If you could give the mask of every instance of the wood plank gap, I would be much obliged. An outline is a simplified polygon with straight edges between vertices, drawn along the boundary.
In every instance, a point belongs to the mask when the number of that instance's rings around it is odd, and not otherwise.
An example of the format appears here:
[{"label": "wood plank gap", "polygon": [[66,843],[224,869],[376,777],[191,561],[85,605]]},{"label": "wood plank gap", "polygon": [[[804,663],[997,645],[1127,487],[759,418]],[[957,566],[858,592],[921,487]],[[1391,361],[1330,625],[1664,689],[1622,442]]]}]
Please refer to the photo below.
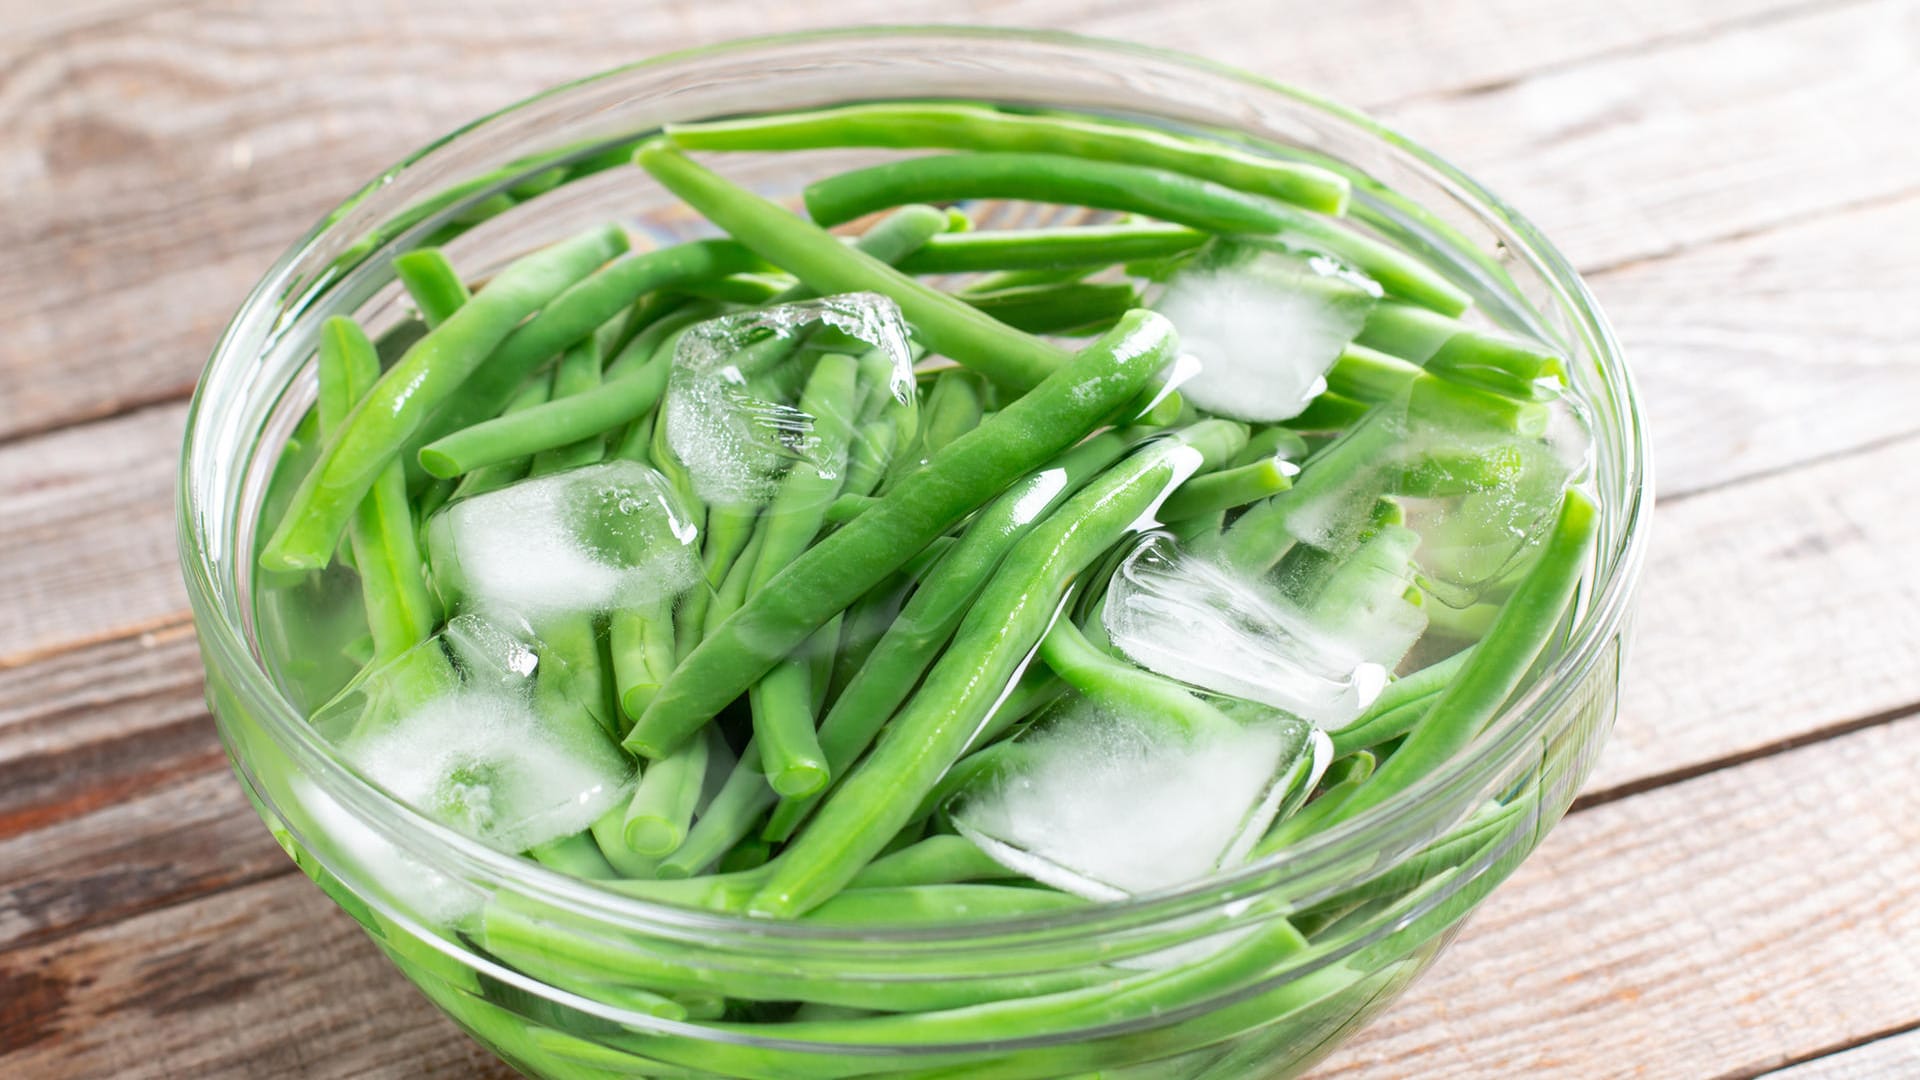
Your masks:
[{"label": "wood plank gap", "polygon": [[[1795,216],[1772,219],[1711,236],[1694,242],[1675,244],[1632,257],[1579,265],[1575,268],[1583,279],[1594,279],[1617,271],[1663,262],[1692,252],[1753,239],[1779,231],[1894,205],[1920,195],[1920,183],[1896,190],[1826,205],[1818,209]],[[1880,2],[1878,0],[1860,0],[1860,4]]]},{"label": "wood plank gap", "polygon": [[1920,716],[1920,701],[1823,726],[1735,753],[1692,764],[1683,768],[1654,774],[1608,788],[1584,792],[1576,798],[1568,813],[1576,813],[1691,780],[1725,769],[1747,764],[1869,729]]},{"label": "wood plank gap", "polygon": [[1893,448],[1920,437],[1920,428],[1891,434],[1866,442],[1795,460],[1791,463],[1762,469],[1672,494],[1657,496],[1657,507],[1673,506],[1700,496],[1737,488],[1744,485],[1776,479],[1785,475],[1858,456]]},{"label": "wood plank gap", "polygon": [[152,635],[155,643],[164,643],[192,630],[192,614],[190,610],[178,610],[143,620],[130,625],[120,626],[70,639],[0,655],[0,671],[11,670],[87,648]]},{"label": "wood plank gap", "polygon": [[182,385],[171,386],[140,395],[107,400],[96,410],[64,417],[50,423],[34,426],[26,426],[0,433],[0,448],[52,434],[75,426],[113,420],[156,407],[171,406],[190,398],[197,385],[198,372],[195,378]]},{"label": "wood plank gap", "polygon": [[[1806,0],[1806,2],[1735,17],[1709,25],[1698,26],[1625,44],[1606,47],[1549,64],[1530,67],[1497,78],[1473,81],[1457,86],[1421,91],[1366,104],[1367,112],[1383,112],[1408,105],[1431,103],[1501,92],[1542,75],[1574,71],[1591,65],[1699,43],[1731,33],[1760,28],[1810,15],[1831,13],[1872,3],[1877,0]],[[1151,0],[1143,0],[1141,7],[1158,6]]]},{"label": "wood plank gap", "polygon": [[1920,1031],[1920,1019],[1826,1047],[1809,1054],[1799,1055],[1782,1062],[1756,1069],[1736,1069],[1717,1075],[1711,1080],[1756,1080],[1828,1058]]}]

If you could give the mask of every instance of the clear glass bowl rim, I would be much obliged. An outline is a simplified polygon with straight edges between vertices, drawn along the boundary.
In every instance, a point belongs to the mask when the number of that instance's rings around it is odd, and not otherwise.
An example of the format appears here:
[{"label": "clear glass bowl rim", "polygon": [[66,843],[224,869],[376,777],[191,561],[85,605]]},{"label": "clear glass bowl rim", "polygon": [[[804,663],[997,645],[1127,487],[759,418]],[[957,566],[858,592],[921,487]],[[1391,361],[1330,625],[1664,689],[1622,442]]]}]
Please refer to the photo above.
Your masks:
[{"label": "clear glass bowl rim", "polygon": [[[489,881],[561,908],[635,930],[747,947],[774,938],[831,947],[834,942],[963,947],[986,938],[1027,942],[1079,938],[1163,925],[1225,903],[1278,890],[1418,826],[1422,806],[1486,782],[1518,757],[1592,670],[1604,647],[1622,630],[1644,558],[1653,499],[1649,447],[1638,393],[1610,326],[1579,274],[1528,220],[1440,156],[1362,113],[1281,82],[1177,51],[1063,32],[967,26],[898,26],[837,29],[742,38],[659,55],[555,86],[466,124],[410,154],[330,212],[287,250],[247,296],[216,344],[189,408],[178,483],[177,522],[180,558],[203,652],[244,700],[251,716],[314,784],[393,842],[459,866],[467,878]],[[483,845],[399,803],[346,768],[272,683],[246,641],[239,599],[221,585],[225,570],[212,555],[195,497],[199,482],[193,450],[216,419],[205,414],[208,387],[223,370],[253,362],[258,341],[246,340],[256,312],[283,304],[297,262],[351,207],[426,156],[537,103],[626,74],[725,55],[822,41],[963,38],[974,49],[993,41],[1052,45],[1113,59],[1148,58],[1275,95],[1354,131],[1425,169],[1456,201],[1495,223],[1512,256],[1536,270],[1583,339],[1620,407],[1619,466],[1625,499],[1615,540],[1603,535],[1599,563],[1567,650],[1464,751],[1390,800],[1265,860],[1173,890],[1039,918],[955,926],[849,931],[700,911],[623,896]],[[229,745],[244,783],[261,792],[243,755]]]}]

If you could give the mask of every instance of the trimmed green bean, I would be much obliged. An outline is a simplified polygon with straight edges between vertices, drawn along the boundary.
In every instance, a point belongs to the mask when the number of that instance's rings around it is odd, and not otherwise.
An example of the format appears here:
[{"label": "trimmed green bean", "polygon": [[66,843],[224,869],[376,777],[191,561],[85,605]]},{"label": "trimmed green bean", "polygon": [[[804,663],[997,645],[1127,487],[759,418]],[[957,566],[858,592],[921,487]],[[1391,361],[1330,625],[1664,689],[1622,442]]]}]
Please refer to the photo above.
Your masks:
[{"label": "trimmed green bean", "polygon": [[471,298],[471,292],[439,248],[422,248],[395,256],[393,265],[396,275],[414,303],[422,320],[429,329],[437,327]]},{"label": "trimmed green bean", "polygon": [[[1088,270],[1142,258],[1162,257],[1194,251],[1209,238],[1207,233],[1155,222],[1025,230],[1000,230],[932,236],[923,247],[897,265],[904,273],[925,274],[1020,270]],[[1033,283],[1059,283],[1053,280]]]},{"label": "trimmed green bean", "polygon": [[[601,387],[602,356],[596,338],[589,336],[570,348],[555,367],[549,403],[559,402],[591,393]],[[536,477],[599,461],[604,456],[605,444],[603,433],[592,433],[578,440],[542,451],[534,456],[529,469],[529,476]]]},{"label": "trimmed green bean", "polygon": [[1135,163],[1186,173],[1336,215],[1345,211],[1349,182],[1337,173],[1309,164],[1285,161],[1156,131],[1063,114],[1012,113],[977,105],[946,103],[884,103],[668,127],[668,136],[682,148],[715,150],[789,150],[847,146],[954,149],[980,151],[1045,151],[1093,160]]},{"label": "trimmed green bean", "polygon": [[[383,468],[354,512],[348,534],[373,644],[373,660],[380,663],[399,656],[431,636],[440,618],[439,607],[427,587],[415,523],[407,497],[404,472],[396,462]],[[320,425],[323,434],[338,430],[356,404],[376,387],[381,370],[374,346],[354,320],[336,316],[323,324],[317,362],[321,378]]]},{"label": "trimmed green bean", "polygon": [[1190,480],[1171,495],[1161,509],[1159,517],[1163,523],[1175,524],[1260,500],[1287,490],[1297,469],[1278,458],[1270,458],[1198,476]]},{"label": "trimmed green bean", "polygon": [[635,158],[654,178],[744,245],[822,293],[874,291],[894,299],[917,338],[930,348],[1017,390],[1033,387],[1067,362],[1067,354],[1055,346],[1014,329],[950,295],[927,286],[878,259],[848,247],[826,230],[798,218],[779,206],[731,184],[660,142],[643,146]]},{"label": "trimmed green bean", "polygon": [[1050,153],[981,153],[925,156],[884,163],[809,184],[804,196],[810,218],[824,228],[904,203],[937,203],[973,199],[1019,199],[1139,213],[1162,221],[1218,234],[1272,235],[1340,257],[1376,280],[1388,293],[1451,316],[1467,310],[1472,299],[1435,269],[1399,249],[1306,211],[1193,176],[1143,166],[1097,161]]},{"label": "trimmed green bean", "polygon": [[1009,325],[1032,334],[1068,334],[1103,328],[1129,309],[1140,306],[1140,294],[1129,282],[1075,282],[1010,288],[992,292],[970,291],[964,295],[967,303]]},{"label": "trimmed green bean", "polygon": [[673,753],[647,766],[628,804],[623,819],[623,836],[628,847],[642,856],[662,857],[671,854],[685,839],[706,775],[713,737],[689,739]]},{"label": "trimmed green bean", "polygon": [[663,358],[625,377],[611,379],[595,389],[502,416],[450,434],[421,449],[418,457],[423,467],[435,477],[454,477],[488,465],[510,461],[604,435],[618,426],[650,416],[662,393],[671,365]]}]

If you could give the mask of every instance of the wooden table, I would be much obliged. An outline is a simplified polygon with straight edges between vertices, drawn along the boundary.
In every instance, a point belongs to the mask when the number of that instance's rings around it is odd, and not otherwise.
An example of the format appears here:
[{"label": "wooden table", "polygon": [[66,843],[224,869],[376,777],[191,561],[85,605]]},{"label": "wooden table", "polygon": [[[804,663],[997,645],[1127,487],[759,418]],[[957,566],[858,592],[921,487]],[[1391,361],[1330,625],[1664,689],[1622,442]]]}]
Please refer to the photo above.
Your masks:
[{"label": "wooden table", "polygon": [[275,848],[228,774],[208,716],[172,540],[172,478],[185,400],[214,336],[252,281],[307,224],[381,166],[459,121],[575,75],[681,45],[841,21],[975,21],[1064,27],[1195,51],[1367,107],[1447,155],[1532,215],[1588,275],[1628,347],[1653,414],[1661,505],[1619,730],[1579,806],[1421,984],[1317,1073],[1320,1077],[1792,1077],[1920,1077],[1920,459],[1920,6],[1910,0],[1479,0],[1473,4],[1235,0],[1194,6],[1133,0],[841,0],[837,3],[299,0],[259,6],[189,0],[12,0],[0,5],[0,692],[0,1077],[505,1076],[505,1071],[427,1006]]}]

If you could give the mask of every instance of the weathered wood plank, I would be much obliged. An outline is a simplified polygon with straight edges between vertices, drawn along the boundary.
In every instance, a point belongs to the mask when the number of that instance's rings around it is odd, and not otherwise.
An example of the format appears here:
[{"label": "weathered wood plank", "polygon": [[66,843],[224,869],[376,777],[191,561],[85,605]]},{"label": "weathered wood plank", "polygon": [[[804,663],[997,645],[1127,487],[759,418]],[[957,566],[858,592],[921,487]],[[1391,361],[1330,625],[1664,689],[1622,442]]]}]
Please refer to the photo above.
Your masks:
[{"label": "weathered wood plank", "polygon": [[0,608],[0,667],[16,666],[45,649],[178,619],[187,607],[173,542],[173,492],[185,407],[174,403],[0,447],[0,552],[8,553],[0,573],[9,601]]},{"label": "weathered wood plank", "polygon": [[1920,401],[1920,306],[1911,301],[1920,284],[1920,250],[1889,238],[1920,235],[1920,196],[1857,211],[1828,216],[1748,237],[1694,248],[1668,258],[1638,262],[1594,276],[1589,282],[1612,320],[1643,391],[1655,448],[1657,479],[1663,499],[1920,429],[1913,404]]},{"label": "weathered wood plank", "polygon": [[[1896,764],[1920,759],[1920,719],[1882,726],[1577,814],[1493,898],[1433,974],[1320,1076],[1622,1076],[1656,1061],[1666,1076],[1758,1069],[1905,1022],[1920,986],[1920,792]],[[33,1076],[54,1065],[85,1075],[445,1076],[476,1061],[450,1028],[435,1025],[346,921],[299,877],[285,876],[0,957],[0,985],[21,986],[0,1065]]]},{"label": "weathered wood plank", "polygon": [[[461,122],[550,84],[658,52],[738,34],[862,22],[990,21],[1106,33],[1219,57],[1364,105],[1508,79],[1596,54],[1621,54],[1663,41],[1691,41],[1713,26],[1761,21],[1807,6],[1803,0],[1733,0],[1609,5],[1501,3],[1423,13],[1383,0],[1347,5],[1234,1],[1196,19],[1177,7],[1108,0],[1034,0],[968,13],[936,0],[861,0],[819,13],[797,4],[747,8],[742,1],[640,7],[595,1],[527,10],[524,5],[356,6],[289,4],[243,13],[212,7],[165,10],[75,32],[50,49],[18,36],[0,109],[0,166],[9,211],[0,215],[0,324],[10,327],[0,352],[0,438],[93,417],[185,394],[219,328],[270,258],[356,185],[413,147]],[[1418,129],[1477,168],[1475,129],[1488,126],[1481,107],[1454,114],[1426,104],[1407,114]],[[1539,171],[1511,187],[1523,204],[1579,208],[1585,171]],[[1652,174],[1666,166],[1667,143],[1635,144],[1642,132],[1603,125],[1588,138],[1610,140],[1610,152]],[[1632,66],[1612,82],[1650,94],[1659,93],[1658,73]],[[1610,206],[1580,226],[1604,233],[1619,225]],[[1523,142],[1485,149],[1496,162]]]},{"label": "weathered wood plank", "polygon": [[1839,1052],[1765,1074],[1768,1080],[1875,1080],[1920,1075],[1920,1030],[1911,1030],[1882,1038]]},{"label": "weathered wood plank", "polygon": [[1488,903],[1426,979],[1315,1076],[1319,1080],[1381,1076],[1580,1078],[1746,1075],[1911,1022],[1920,996],[1920,787],[1912,781],[1920,757],[1920,717],[1855,733],[1571,816]]},{"label": "weathered wood plank", "polygon": [[1591,269],[1669,253],[1716,238],[1760,230],[1844,205],[1912,191],[1920,173],[1920,143],[1891,133],[1920,130],[1920,9],[1903,0],[1877,2],[1822,5],[1792,17],[1522,80],[1507,87],[1388,110],[1387,119],[1446,155],[1520,208],[1581,267]]},{"label": "weathered wood plank", "polygon": [[397,975],[362,932],[302,876],[282,877],[0,957],[0,1073],[13,1076],[220,1077],[512,1077],[513,1073],[461,1033]]},{"label": "weathered wood plank", "polygon": [[189,773],[153,780],[139,793],[104,804],[97,809],[0,842],[0,950],[49,940],[295,870],[249,805],[212,736],[211,723],[203,718],[194,725],[209,750]]}]

